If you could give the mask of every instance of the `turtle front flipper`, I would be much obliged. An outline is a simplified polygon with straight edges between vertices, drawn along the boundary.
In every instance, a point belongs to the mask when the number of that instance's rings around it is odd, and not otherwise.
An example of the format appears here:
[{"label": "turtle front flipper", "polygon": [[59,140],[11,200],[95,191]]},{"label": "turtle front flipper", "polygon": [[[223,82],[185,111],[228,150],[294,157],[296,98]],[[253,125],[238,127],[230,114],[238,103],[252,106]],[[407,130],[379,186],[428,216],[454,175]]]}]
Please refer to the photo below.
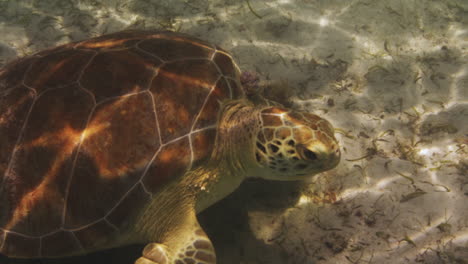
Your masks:
[{"label": "turtle front flipper", "polygon": [[143,256],[138,259],[134,264],[216,264],[216,258],[214,248],[210,240],[197,222],[195,222],[191,228],[187,227],[170,234],[168,234],[168,240],[162,243],[151,243],[146,246],[143,251]]}]

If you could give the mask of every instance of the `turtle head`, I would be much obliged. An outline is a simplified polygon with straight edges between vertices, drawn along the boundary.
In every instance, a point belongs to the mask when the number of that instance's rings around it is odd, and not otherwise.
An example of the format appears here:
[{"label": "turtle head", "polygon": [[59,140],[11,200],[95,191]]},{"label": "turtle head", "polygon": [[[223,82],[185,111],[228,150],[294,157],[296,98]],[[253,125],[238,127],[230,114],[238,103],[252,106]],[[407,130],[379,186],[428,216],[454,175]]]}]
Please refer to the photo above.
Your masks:
[{"label": "turtle head", "polygon": [[338,143],[334,136],[334,129],[330,123],[316,115],[305,112],[298,112],[278,107],[269,107],[261,110],[260,115],[260,128],[255,141],[255,157],[258,168],[255,176],[259,176],[266,179],[281,180],[296,180],[334,168],[339,163],[340,157],[340,152]]}]

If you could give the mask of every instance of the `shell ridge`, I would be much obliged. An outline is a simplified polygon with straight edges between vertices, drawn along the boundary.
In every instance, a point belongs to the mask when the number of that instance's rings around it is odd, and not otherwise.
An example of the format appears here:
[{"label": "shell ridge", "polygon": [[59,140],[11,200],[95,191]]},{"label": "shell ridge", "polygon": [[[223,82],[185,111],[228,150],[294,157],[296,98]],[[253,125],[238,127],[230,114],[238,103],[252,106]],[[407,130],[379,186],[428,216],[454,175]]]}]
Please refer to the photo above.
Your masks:
[{"label": "shell ridge", "polygon": [[29,108],[22,126],[20,130],[19,135],[16,141],[9,159],[7,167],[0,183],[2,183],[0,187],[0,193],[4,192],[3,191],[4,185],[3,183],[6,178],[7,180],[9,174],[17,152],[18,150],[18,146],[22,139],[23,139],[24,131],[26,127],[29,120],[30,115],[34,106],[35,105],[37,100],[36,91],[32,89],[34,97],[30,107]]},{"label": "shell ridge", "polygon": [[210,61],[214,61],[214,59],[217,53],[218,53],[218,49],[215,45],[215,47],[209,59]]},{"label": "shell ridge", "polygon": [[[239,67],[231,54],[221,49],[217,48],[216,51],[217,53],[222,54],[228,57],[229,58],[237,73],[239,73],[241,72],[240,67]],[[227,82],[231,93],[230,95],[230,99],[234,98],[233,97],[233,89],[230,82]],[[237,81],[237,80],[231,77],[222,75],[225,77],[225,78],[233,81]]]},{"label": "shell ridge", "polygon": [[104,217],[101,217],[87,224],[85,224],[81,226],[73,228],[63,228],[64,231],[72,232],[76,232],[82,230],[83,230],[96,224],[102,221],[104,221]]},{"label": "shell ridge", "polygon": [[[5,179],[6,179],[9,172],[10,172],[13,160],[16,153],[18,149],[18,145],[20,141],[21,141],[24,134],[24,131],[29,119],[31,113],[33,108],[36,103],[37,99],[37,91],[33,88],[27,85],[25,82],[26,75],[28,74],[32,67],[33,63],[31,63],[28,67],[28,68],[23,75],[21,83],[23,86],[32,91],[33,98],[27,114],[26,115],[24,122],[21,129],[20,130],[19,135],[16,141],[9,159],[7,167],[4,174],[3,179]],[[2,184],[0,187],[0,193],[3,192],[4,185]],[[41,57],[39,56],[32,56],[35,57]],[[2,181],[1,183],[3,183],[3,180]]]},{"label": "shell ridge", "polygon": [[42,254],[42,242],[43,236],[42,236],[40,237],[39,238],[38,254],[38,258],[42,258],[43,257]]},{"label": "shell ridge", "polygon": [[[32,92],[32,100],[31,105],[26,116],[23,124],[22,127],[19,132],[19,135],[13,147],[13,150],[8,160],[8,164],[3,176],[0,180],[0,194],[4,188],[3,181],[6,177],[7,179],[7,175],[10,169],[13,158],[17,150],[18,145],[22,138],[23,133],[29,119],[30,114],[36,102],[37,98],[37,94],[36,90],[29,87],[23,83],[24,79],[24,77],[22,83],[15,86],[16,87],[23,86],[25,87]],[[7,92],[12,91],[13,89],[13,88],[6,91]]]},{"label": "shell ridge", "polygon": [[[154,161],[161,150],[163,146],[163,145],[160,128],[155,100],[153,93],[151,93],[149,89],[145,92],[148,92],[151,98],[153,111],[155,120],[156,128],[158,135],[159,146],[146,166],[142,174],[142,175],[137,183],[141,184],[144,191],[151,197],[154,195],[147,189],[147,188],[143,182],[143,180],[145,177],[151,165]],[[149,82],[149,87],[151,87],[152,83],[153,82],[155,77],[159,74],[159,70],[153,77],[150,83]]]},{"label": "shell ridge", "polygon": [[86,251],[83,246],[81,242],[76,236],[74,232],[65,230],[63,229],[65,231],[70,233],[78,246],[82,252],[86,252]]},{"label": "shell ridge", "polygon": [[212,86],[203,103],[198,113],[194,118],[191,128],[189,132],[190,136],[188,137],[189,141],[190,151],[190,162],[188,167],[187,170],[189,170],[192,168],[194,157],[194,152],[193,148],[192,139],[193,134],[192,134],[200,116],[204,109],[208,101],[210,96],[216,88],[217,84],[221,80],[222,76],[220,76],[215,82]]},{"label": "shell ridge", "polygon": [[[154,115],[156,127],[157,133],[158,131],[159,145],[161,146],[163,144],[161,136],[160,125],[159,123],[157,110],[154,96],[148,89],[147,91],[151,98]],[[153,76],[156,77],[156,76],[157,75]],[[159,151],[159,150],[160,149],[156,150]]]},{"label": "shell ridge", "polygon": [[97,105],[96,96],[90,90],[85,88],[81,82],[80,80],[81,80],[86,70],[92,62],[94,59],[99,53],[98,51],[93,50],[94,53],[89,60],[83,67],[81,70],[79,75],[78,75],[76,83],[77,83],[80,88],[90,95],[91,95],[95,106]]},{"label": "shell ridge", "polygon": [[187,172],[191,170],[193,163],[194,158],[194,154],[192,140],[192,136],[191,133],[188,137],[190,153],[190,158],[189,163],[185,171]]},{"label": "shell ridge", "polygon": [[147,51],[139,46],[140,44],[146,40],[148,39],[144,39],[140,41],[135,44],[135,49],[136,49],[148,55],[149,56],[150,56],[159,60],[162,62],[162,65],[160,65],[160,67],[165,64],[167,62],[158,56],[148,51]]},{"label": "shell ridge", "polygon": [[146,190],[146,187],[144,185],[143,180],[146,175],[149,168],[158,155],[162,148],[173,143],[188,137],[190,138],[190,136],[196,133],[202,132],[206,130],[212,129],[216,129],[216,125],[213,125],[194,130],[185,135],[175,138],[165,143],[161,144],[159,148],[153,156],[151,160],[148,164],[143,173],[143,175],[140,181],[145,190]]},{"label": "shell ridge", "polygon": [[[153,196],[153,195],[147,188],[143,182],[143,179],[144,175],[143,175],[141,180],[140,181],[141,187],[142,185],[143,190],[150,198],[150,200]],[[149,166],[148,167],[149,169]]]},{"label": "shell ridge", "polygon": [[50,236],[56,233],[61,232],[59,231],[63,229],[60,228],[58,228],[54,230],[49,232],[49,233],[44,234],[39,236],[33,237],[35,236],[30,236],[28,237],[35,238],[39,238],[41,239],[45,237]]},{"label": "shell ridge", "polygon": [[[76,237],[73,232],[59,228],[57,229],[52,231],[46,234],[39,236],[28,236],[20,234],[16,234],[27,238],[35,239],[39,239],[39,243],[37,256],[32,256],[34,257],[41,258],[46,257],[50,257],[50,255],[44,254],[43,251],[45,249],[43,245],[44,244],[43,240],[46,238],[58,233],[62,231],[70,234],[71,235],[74,242],[78,247],[80,251],[85,252],[85,251],[80,242]],[[0,251],[2,250],[0,247]]]},{"label": "shell ridge", "polygon": [[[99,220],[103,220],[109,222],[107,219],[107,218],[121,203],[137,186],[140,183],[142,175],[141,177],[140,175],[140,179],[126,192],[122,196],[108,212],[102,218],[98,219],[97,223]],[[118,227],[117,230],[119,230]]]},{"label": "shell ridge", "polygon": [[[4,229],[0,229],[4,231],[3,239],[2,240],[2,244],[0,244],[0,252],[3,252],[4,250],[4,246],[6,245],[6,241],[8,234],[13,234],[17,236],[33,240],[34,239],[39,239],[39,237],[35,236],[30,236],[20,233],[17,232]],[[37,251],[36,254],[34,257],[38,256],[39,254]]]},{"label": "shell ridge", "polygon": [[150,195],[151,198],[154,195],[150,192],[149,192],[147,188],[143,182],[144,178],[145,178],[150,167],[153,163],[157,156],[160,152],[163,147],[163,143],[162,145],[161,143],[157,151],[155,152],[145,168],[140,179],[137,183],[140,182],[144,189],[146,193]]},{"label": "shell ridge", "polygon": [[[126,192],[122,196],[108,212],[101,218],[94,222],[96,223],[102,220],[106,221],[106,222],[110,223],[107,218],[125,199],[137,186],[140,183],[142,176],[140,176],[140,179]],[[116,230],[120,231],[116,226],[112,224],[116,229]],[[142,174],[143,176],[143,173]]]},{"label": "shell ridge", "polygon": [[185,57],[185,58],[169,60],[170,61],[166,61],[167,64],[179,62],[192,61],[200,60],[205,61],[212,61],[212,60],[205,57]]},{"label": "shell ridge", "polygon": [[104,218],[105,223],[109,225],[111,227],[117,232],[120,233],[120,229],[115,225],[112,223],[106,218]]},{"label": "shell ridge", "polygon": [[3,250],[4,245],[5,243],[6,237],[6,233],[7,231],[2,228],[0,228],[0,232],[1,230],[2,232],[0,243],[0,252],[4,251]]},{"label": "shell ridge", "polygon": [[147,92],[146,90],[142,90],[142,91],[128,93],[121,95],[114,96],[106,98],[96,103],[95,104],[96,108],[97,107],[106,102],[111,101],[116,99],[120,99],[133,96],[139,95]]},{"label": "shell ridge", "polygon": [[[4,231],[4,235],[2,235],[2,243],[6,240],[6,234],[13,234],[22,237],[32,239],[42,239],[49,236],[53,235],[61,231],[69,232],[73,232],[72,229],[58,228],[51,231],[47,233],[41,235],[33,236],[18,232],[1,228],[0,227],[0,231]],[[0,252],[2,249],[3,244],[2,244],[0,244]],[[92,223],[99,222],[100,221],[96,221]]]},{"label": "shell ridge", "polygon": [[[38,236],[34,236],[26,235],[26,234],[14,231],[1,228],[0,230],[4,231],[5,233],[6,234],[12,234],[26,238],[35,239],[36,239],[57,233],[60,229],[60,228],[54,230],[48,233]],[[4,236],[4,240],[6,239],[6,235]]]},{"label": "shell ridge", "polygon": [[26,87],[33,90],[37,95],[37,91],[32,87],[25,83],[27,82],[25,81],[33,66],[35,61],[39,58],[42,58],[43,56],[38,55],[34,55],[29,58],[32,61],[24,73],[22,77],[21,84],[22,84]]},{"label": "shell ridge", "polygon": [[[222,72],[219,66],[214,62],[214,57],[215,59],[216,54],[221,53],[216,47],[214,54],[213,52],[213,54],[211,58],[212,63],[213,63],[217,70],[220,75],[220,79],[221,78],[227,79],[228,77],[225,76]],[[233,97],[233,93],[232,88],[230,82],[226,82],[229,89],[229,99],[232,99]],[[230,56],[231,60],[233,59]]]},{"label": "shell ridge", "polygon": [[39,99],[45,94],[49,92],[61,89],[64,89],[75,86],[79,88],[81,88],[75,83],[72,83],[61,86],[53,87],[51,87],[47,88],[39,93],[37,95],[35,99],[37,100]]},{"label": "shell ridge", "polygon": [[75,149],[76,153],[74,155],[72,165],[70,171],[70,172],[66,186],[64,198],[64,205],[62,211],[61,228],[64,228],[65,224],[66,213],[68,206],[68,199],[71,186],[71,184],[75,170],[77,160],[80,152],[81,146],[84,140],[85,136],[85,132],[88,127],[88,126],[95,111],[96,107],[96,103],[94,103],[94,105],[87,117],[86,123],[82,132],[81,131],[80,139]]},{"label": "shell ridge", "polygon": [[[79,66],[75,70],[78,74],[65,83],[51,88],[58,88],[65,87],[74,83],[78,82],[82,75],[84,71],[95,56],[98,52],[95,50],[84,50],[71,48],[71,50],[60,46],[53,49],[47,54],[37,54],[32,56],[33,60],[32,61],[25,72],[22,81],[22,83],[26,86],[36,90],[36,88],[47,90],[49,89],[45,85],[41,83],[37,84],[32,83],[28,84],[31,80],[31,73],[34,81],[34,78],[38,74],[37,70],[41,71],[41,74],[50,74],[44,79],[46,82],[54,79],[53,76],[57,75],[57,70],[59,76],[61,75],[60,68],[65,65],[66,66],[71,64],[67,63],[70,62]],[[83,53],[80,57],[85,57],[89,56],[88,62],[84,61],[82,65],[73,61],[77,58],[72,54],[71,58],[66,54],[72,51],[74,52],[78,51]],[[56,68],[47,68],[53,64],[40,65],[45,62],[43,61],[47,62],[47,60],[56,56],[63,56],[62,61],[56,61],[55,64]]]}]

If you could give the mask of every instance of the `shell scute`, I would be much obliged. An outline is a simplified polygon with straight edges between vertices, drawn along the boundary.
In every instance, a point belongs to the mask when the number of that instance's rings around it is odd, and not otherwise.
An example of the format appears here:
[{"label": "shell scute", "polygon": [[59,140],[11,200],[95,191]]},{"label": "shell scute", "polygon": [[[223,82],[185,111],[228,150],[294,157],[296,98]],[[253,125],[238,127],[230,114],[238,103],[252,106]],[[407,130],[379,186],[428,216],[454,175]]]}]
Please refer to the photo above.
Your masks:
[{"label": "shell scute", "polygon": [[72,163],[71,157],[74,151],[75,145],[86,122],[86,117],[92,106],[92,102],[87,94],[75,87],[79,94],[72,93],[73,88],[68,89],[57,89],[48,91],[36,100],[30,113],[27,123],[20,133],[21,137],[9,161],[9,171],[6,171],[3,178],[5,186],[15,186],[15,188],[5,188],[1,194],[9,198],[1,208],[3,217],[0,218],[0,226],[13,231],[30,235],[39,236],[59,228],[61,221],[64,194]]},{"label": "shell scute", "polygon": [[136,205],[141,205],[146,204],[150,202],[150,198],[143,187],[142,183],[135,185],[135,187],[129,190],[118,204],[110,213],[106,218],[110,223],[124,230],[130,223],[129,219],[133,219],[141,212],[134,210],[129,210],[129,208],[133,208]]},{"label": "shell scute", "polygon": [[[54,231],[60,227],[63,207],[64,205],[63,198],[63,193],[67,178],[64,173],[68,172],[72,160],[68,159],[59,165],[56,174],[50,174],[45,178],[39,178],[37,174],[33,180],[26,182],[23,178],[15,179],[18,189],[9,192],[8,194],[15,198],[10,201],[10,211],[4,212],[7,217],[7,221],[2,221],[1,226],[9,230],[22,234],[38,237]],[[56,154],[36,149],[35,153],[27,156],[28,158],[33,157],[40,161],[40,155],[44,156]],[[51,158],[42,158],[47,159],[46,163]]]},{"label": "shell scute", "polygon": [[222,101],[244,95],[238,80],[238,69],[225,52],[211,44],[179,33],[128,31],[108,35],[47,50],[9,64],[0,71],[0,183],[0,252],[7,255],[25,257],[52,257],[81,253],[83,248],[93,251],[110,245],[117,231],[124,231],[150,200],[151,196],[172,181],[180,179],[186,171],[210,158],[216,133],[215,126]]},{"label": "shell scute", "polygon": [[[71,175],[69,191],[64,197],[66,207],[64,212],[63,227],[68,230],[73,229],[77,229],[90,224],[100,218],[107,213],[110,207],[118,201],[118,196],[98,195],[97,193],[109,194],[113,187],[121,187],[115,191],[122,195],[126,191],[119,185],[117,180],[103,179],[99,176],[99,170],[95,162],[93,157],[84,153],[77,153],[76,160]],[[86,186],[86,190],[82,191],[84,186]],[[82,199],[84,194],[87,199]]]},{"label": "shell scute", "polygon": [[[149,113],[153,113],[153,104],[151,96],[146,92],[138,94],[122,97],[104,102],[96,107],[86,128],[85,135],[80,147],[70,187],[67,211],[66,228],[78,228],[105,216],[134,184],[139,181],[146,167],[159,147],[159,141],[157,125],[154,115]],[[83,195],[81,186],[87,186],[87,199],[79,199]]]},{"label": "shell scute", "polygon": [[[151,89],[155,99],[156,111],[158,116],[165,117],[159,119],[162,143],[164,143],[189,133],[197,115],[210,92],[214,87],[219,77],[216,67],[209,60],[191,60],[189,61],[184,61],[169,63],[160,68],[159,72],[153,81]],[[190,91],[190,96],[186,96],[188,91]]]},{"label": "shell scute", "polygon": [[[147,34],[150,32],[146,32],[137,30],[128,30],[126,31],[116,32],[93,38],[79,42],[73,45],[75,49],[89,49],[98,51],[105,50],[115,50],[122,49],[134,46],[143,39],[153,36],[153,34]],[[159,32],[154,32],[154,34],[161,33]]]},{"label": "shell scute", "polygon": [[71,140],[70,144],[74,143],[80,135],[86,124],[87,117],[94,106],[94,103],[91,96],[77,86],[73,85],[64,89],[56,89],[50,90],[42,94],[35,102],[28,119],[20,145],[21,147],[25,147],[33,145],[45,145],[58,143],[57,140],[51,140],[52,138],[56,139],[58,135],[61,140]]},{"label": "shell scute", "polygon": [[161,64],[160,60],[144,58],[140,56],[132,50],[127,50],[103,52],[96,55],[85,69],[82,76],[79,80],[82,87],[92,93],[98,103],[105,99],[125,95],[131,93],[136,93],[148,89],[156,68]]},{"label": "shell scute", "polygon": [[233,67],[233,62],[231,57],[227,53],[218,51],[214,56],[213,60],[214,62],[219,68],[223,75],[229,78],[237,78],[237,72],[235,67]]},{"label": "shell scute", "polygon": [[195,124],[193,129],[200,129],[206,127],[216,125],[216,119],[212,118],[217,115],[221,108],[222,103],[231,96],[231,90],[228,83],[225,78],[222,78],[217,81],[216,86],[210,93],[202,109],[198,116]]},{"label": "shell scute", "polygon": [[17,60],[10,63],[8,67],[2,68],[0,70],[0,95],[14,88],[14,86],[17,86],[23,82],[25,74],[33,62],[34,63],[37,59],[37,57],[26,57]]},{"label": "shell scute", "polygon": [[223,51],[219,51],[214,55],[213,61],[218,67],[225,78],[228,84],[230,91],[230,98],[239,98],[244,96],[244,90],[239,82],[239,70],[233,61],[231,56],[227,53]]},{"label": "shell scute", "polygon": [[83,250],[82,249],[77,240],[74,236],[72,232],[62,230],[46,236],[41,239],[41,249],[40,256],[51,256],[60,255],[62,252],[67,251],[79,252]]},{"label": "shell scute", "polygon": [[188,137],[184,137],[163,147],[158,152],[154,160],[150,166],[143,180],[143,184],[148,191],[155,194],[159,189],[169,182],[184,174],[190,166],[191,161],[191,150]]},{"label": "shell scute", "polygon": [[[0,97],[0,146],[2,146],[0,153],[0,175],[4,175],[14,148],[26,119],[33,103],[34,97],[34,92],[24,86],[20,86],[12,90]],[[2,203],[0,203],[0,210],[3,210]],[[1,184],[3,177],[0,177],[0,184]],[[0,214],[0,223],[2,218]]]},{"label": "shell scute", "polygon": [[229,98],[241,98],[245,96],[245,93],[243,88],[238,79],[226,79],[231,91],[231,97]]},{"label": "shell scute", "polygon": [[148,93],[141,93],[135,95],[127,96],[108,101],[102,104],[98,105],[94,111],[86,128],[86,133],[80,149],[80,154],[84,154],[93,157],[98,168],[100,177],[105,178],[116,178],[124,176],[127,172],[144,168],[151,158],[152,154],[155,153],[159,146],[158,126],[154,114],[147,114],[154,112],[152,98]]},{"label": "shell scute", "polygon": [[3,247],[1,249],[3,254],[14,256],[38,256],[39,254],[40,243],[40,239],[21,235],[9,232],[5,236]]},{"label": "shell scute", "polygon": [[137,47],[142,50],[166,62],[181,60],[185,60],[189,58],[198,59],[207,59],[211,57],[214,52],[213,47],[208,44],[201,43],[197,40],[192,40],[185,37],[181,37],[176,34],[169,38],[160,38],[148,39],[138,43]]},{"label": "shell scute", "polygon": [[86,251],[90,251],[94,249],[98,245],[107,244],[114,239],[118,235],[118,231],[107,222],[103,220],[101,220],[86,227],[72,232],[76,238],[79,242],[81,247]]},{"label": "shell scute", "polygon": [[34,89],[38,94],[48,89],[70,85],[78,80],[83,70],[94,54],[95,52],[75,50],[63,50],[65,51],[56,52],[45,55],[34,60],[27,72],[24,78],[25,85]]}]

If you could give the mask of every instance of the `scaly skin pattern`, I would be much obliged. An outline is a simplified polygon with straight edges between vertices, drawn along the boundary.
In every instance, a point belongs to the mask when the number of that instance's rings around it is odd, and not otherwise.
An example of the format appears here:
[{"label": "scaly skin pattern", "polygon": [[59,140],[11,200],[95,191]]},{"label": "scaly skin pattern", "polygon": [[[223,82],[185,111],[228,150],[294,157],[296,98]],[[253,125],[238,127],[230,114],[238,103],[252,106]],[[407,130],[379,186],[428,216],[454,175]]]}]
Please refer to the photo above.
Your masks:
[{"label": "scaly skin pattern", "polygon": [[340,157],[340,150],[334,135],[334,129],[328,121],[310,113],[304,112],[295,112],[291,110],[282,108],[268,108],[261,111],[261,131],[257,134],[256,149],[256,158],[258,162],[271,169],[272,178],[283,175],[289,174],[291,170],[298,176],[314,174],[333,168],[338,164]]}]

